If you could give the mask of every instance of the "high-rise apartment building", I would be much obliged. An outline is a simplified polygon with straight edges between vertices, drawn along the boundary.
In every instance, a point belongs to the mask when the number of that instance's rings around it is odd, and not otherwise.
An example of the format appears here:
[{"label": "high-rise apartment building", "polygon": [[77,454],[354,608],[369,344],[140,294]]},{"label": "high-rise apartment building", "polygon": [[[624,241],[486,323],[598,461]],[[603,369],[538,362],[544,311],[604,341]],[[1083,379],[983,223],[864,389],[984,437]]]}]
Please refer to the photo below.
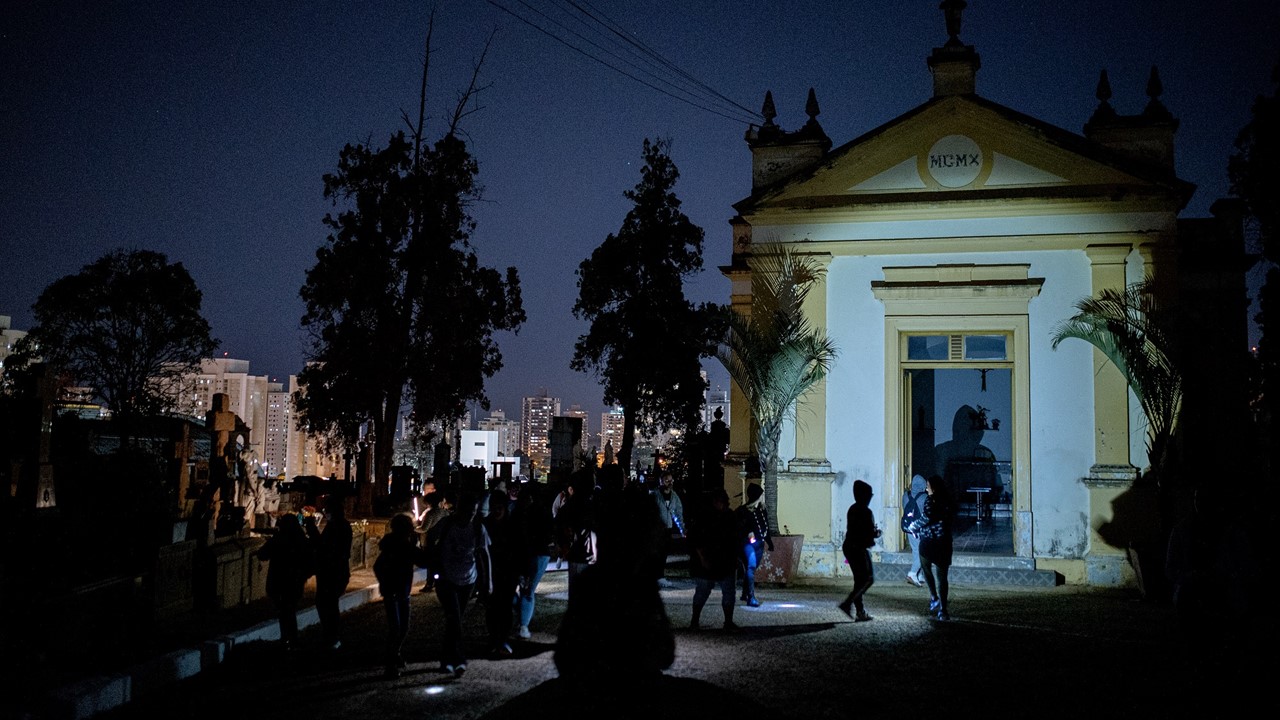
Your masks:
[{"label": "high-rise apartment building", "polygon": [[588,452],[591,442],[591,434],[588,429],[588,413],[577,404],[572,404],[570,409],[564,412],[564,417],[571,417],[580,419],[582,429],[579,444],[581,450],[584,454]]},{"label": "high-rise apartment building", "polygon": [[521,423],[513,419],[507,419],[503,410],[497,409],[490,412],[490,417],[477,421],[477,429],[484,431],[494,431],[498,433],[496,443],[497,455],[505,457],[515,456],[517,450],[521,450]]},{"label": "high-rise apartment building", "polygon": [[[340,477],[345,477],[345,468],[341,457],[331,455],[323,451],[317,438],[309,437],[304,431],[295,429],[292,423],[288,426],[287,461],[284,469],[288,478],[303,475],[326,477],[336,473]],[[296,376],[290,375],[287,392],[290,397],[300,389]]]},{"label": "high-rise apartment building", "polygon": [[269,477],[276,477],[287,473],[288,443],[293,421],[292,399],[281,383],[268,383],[268,393],[265,442],[261,460],[264,473]]},{"label": "high-rise apartment building", "polygon": [[199,371],[180,382],[176,412],[202,420],[213,407],[213,396],[218,393],[227,394],[229,401],[227,409],[241,418],[250,429],[250,448],[260,459],[264,458],[266,435],[268,425],[269,381],[266,376],[256,376],[249,374],[249,361],[223,357],[202,360]]},{"label": "high-rise apartment building", "polygon": [[549,454],[549,442],[552,418],[560,414],[560,399],[548,396],[544,390],[542,395],[525,397],[522,404],[521,433],[520,447],[537,467],[545,467]]},{"label": "high-rise apartment building", "polygon": [[620,407],[601,414],[601,427],[599,439],[601,451],[611,441],[615,452],[621,448],[625,425],[625,417]]}]

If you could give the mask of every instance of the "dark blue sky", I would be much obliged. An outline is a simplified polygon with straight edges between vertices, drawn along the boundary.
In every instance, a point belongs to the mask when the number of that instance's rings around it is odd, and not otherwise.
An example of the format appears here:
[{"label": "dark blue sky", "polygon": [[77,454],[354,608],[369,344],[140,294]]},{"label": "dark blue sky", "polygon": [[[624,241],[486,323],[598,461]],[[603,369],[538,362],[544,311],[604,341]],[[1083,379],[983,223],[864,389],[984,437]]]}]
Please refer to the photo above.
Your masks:
[{"label": "dark blue sky", "polygon": [[[19,2],[0,22],[0,309],[20,330],[32,324],[30,307],[44,286],[118,247],[156,249],[185,264],[204,293],[204,310],[226,354],[251,361],[251,371],[282,378],[300,368],[304,355],[299,288],[325,236],[321,175],[334,167],[343,144],[371,140],[379,145],[402,125],[400,110],[416,110],[428,2]],[[438,131],[490,32],[497,32],[483,71],[479,109],[464,122],[485,191],[473,243],[485,264],[519,267],[529,320],[519,334],[500,337],[506,366],[488,385],[493,406],[518,415],[520,397],[545,389],[594,413],[602,407],[597,380],[568,370],[574,340],[586,327],[571,315],[578,263],[619,225],[629,205],[622,193],[637,183],[642,140],[669,136],[682,177],[677,189],[691,218],[706,230],[706,271],[687,288],[693,300],[727,301],[728,284],[715,268],[728,261],[730,204],[749,193],[750,162],[742,123],[691,107],[612,71],[536,31],[485,0],[439,1],[428,105]],[[1179,118],[1178,175],[1199,187],[1184,216],[1207,216],[1210,203],[1227,193],[1226,160],[1255,95],[1268,92],[1280,34],[1280,4],[1273,0],[1020,2],[971,0],[960,37],[981,53],[978,94],[1077,133],[1093,111],[1098,70],[1108,69],[1118,112],[1140,112],[1148,71],[1157,64],[1166,88],[1162,101]],[[801,126],[806,90],[816,88],[824,128],[837,146],[928,100],[932,87],[924,58],[947,38],[937,0],[672,2],[594,0],[595,7],[690,75],[754,112],[772,89],[784,129]],[[568,3],[526,0],[549,15]],[[727,382],[714,361],[709,368],[715,383]],[[519,0],[500,3],[528,14]]]}]

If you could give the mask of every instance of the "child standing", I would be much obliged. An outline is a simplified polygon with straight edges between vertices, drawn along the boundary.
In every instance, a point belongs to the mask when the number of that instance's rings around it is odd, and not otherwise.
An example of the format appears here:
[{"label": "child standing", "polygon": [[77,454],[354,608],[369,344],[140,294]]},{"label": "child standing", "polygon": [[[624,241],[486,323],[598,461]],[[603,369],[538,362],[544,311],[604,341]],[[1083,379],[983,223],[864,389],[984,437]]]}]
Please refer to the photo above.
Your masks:
[{"label": "child standing", "polygon": [[[854,576],[854,586],[847,598],[838,607],[857,622],[865,622],[874,619],[864,610],[863,595],[875,583],[869,549],[881,535],[868,504],[873,496],[872,486],[862,480],[856,480],[853,487],[854,502],[847,511],[847,528],[842,550]],[[851,611],[856,609],[856,615]]]}]

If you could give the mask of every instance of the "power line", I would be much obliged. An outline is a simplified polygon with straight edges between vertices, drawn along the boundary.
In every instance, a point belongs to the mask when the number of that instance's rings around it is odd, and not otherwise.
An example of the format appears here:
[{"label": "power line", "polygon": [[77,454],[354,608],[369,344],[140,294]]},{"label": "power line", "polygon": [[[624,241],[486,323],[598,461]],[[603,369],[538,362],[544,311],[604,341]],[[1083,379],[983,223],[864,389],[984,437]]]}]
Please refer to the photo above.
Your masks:
[{"label": "power line", "polygon": [[602,22],[594,17],[598,15],[605,20],[602,23],[613,33],[675,73],[729,105],[738,109],[754,120],[762,120],[759,114],[725,96],[697,79],[662,56],[650,47],[630,34],[626,33],[623,28],[602,12],[596,9],[586,0],[582,0],[582,5],[586,6],[590,11],[584,10],[573,0],[564,0],[600,22]]},{"label": "power line", "polygon": [[[655,59],[664,67],[695,85],[696,91],[681,87],[671,80],[638,66],[628,59],[573,30],[523,0],[517,1],[530,11],[566,33],[633,68],[637,71],[631,72],[568,40],[533,19],[519,13],[496,0],[487,0],[490,4],[578,53],[662,94],[694,107],[738,123],[754,124],[760,121],[760,117],[705,85],[646,47],[627,38],[625,32],[618,31],[616,23],[609,25],[572,3],[578,12],[586,15],[594,22],[608,28],[611,33],[622,37],[630,45],[643,48],[645,55]],[[652,82],[637,76],[638,72],[650,76]],[[711,104],[728,105],[722,109],[710,108]],[[575,15],[563,7],[560,12]],[[580,17],[575,17],[581,24],[588,24]]]}]

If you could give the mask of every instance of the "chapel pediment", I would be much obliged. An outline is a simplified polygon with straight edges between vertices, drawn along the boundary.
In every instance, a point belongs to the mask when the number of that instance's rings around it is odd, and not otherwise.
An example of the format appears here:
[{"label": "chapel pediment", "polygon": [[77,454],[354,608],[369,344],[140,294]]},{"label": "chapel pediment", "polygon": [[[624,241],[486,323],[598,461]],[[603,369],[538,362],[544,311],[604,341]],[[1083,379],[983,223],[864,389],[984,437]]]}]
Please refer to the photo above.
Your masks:
[{"label": "chapel pediment", "polygon": [[900,117],[830,152],[806,169],[762,187],[735,207],[745,214],[775,210],[870,205],[931,203],[972,200],[1058,200],[1128,197],[1158,197],[1175,202],[1190,193],[1190,186],[1177,179],[1170,168],[1124,155],[1084,137],[1034,119],[975,95],[938,96]]}]

